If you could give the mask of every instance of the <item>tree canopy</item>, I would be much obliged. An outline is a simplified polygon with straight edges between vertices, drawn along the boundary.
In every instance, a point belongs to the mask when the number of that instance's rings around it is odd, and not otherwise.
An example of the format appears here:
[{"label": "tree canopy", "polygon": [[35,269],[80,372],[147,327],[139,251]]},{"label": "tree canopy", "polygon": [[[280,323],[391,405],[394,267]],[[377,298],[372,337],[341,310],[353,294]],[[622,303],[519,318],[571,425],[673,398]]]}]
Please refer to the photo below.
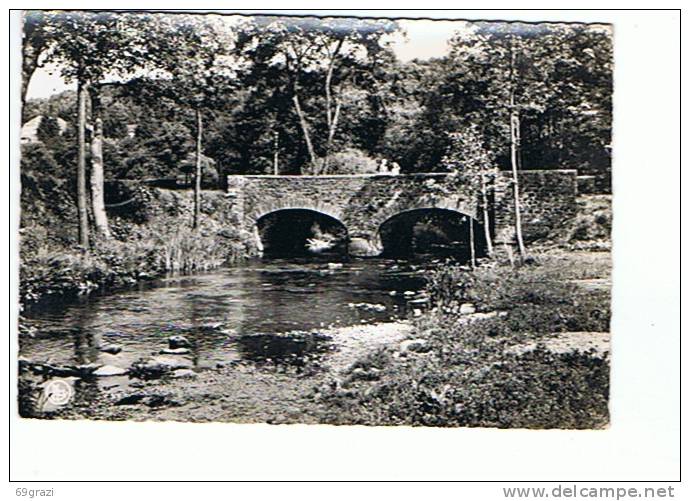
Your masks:
[{"label": "tree canopy", "polygon": [[[392,20],[215,16],[143,13],[98,13],[31,11],[25,17],[24,56],[24,84],[38,66],[52,63],[66,80],[113,84],[102,88],[105,177],[142,179],[183,176],[195,147],[198,124],[195,111],[203,118],[203,140],[200,153],[219,179],[226,173],[262,173],[309,174],[372,171],[372,166],[385,160],[399,165],[402,172],[446,171],[449,152],[462,164],[457,135],[471,131],[472,142],[498,168],[510,167],[510,110],[519,113],[519,165],[526,169],[576,168],[588,173],[601,173],[610,169],[612,69],[612,42],[609,27],[573,24],[460,23],[447,53],[430,60],[399,61],[390,43],[403,32],[401,27]],[[61,142],[76,141],[73,131],[55,138],[50,121],[62,117],[73,130],[76,124],[74,93],[68,92],[42,100],[29,100],[24,107],[25,121],[39,114],[49,117],[44,132],[55,162],[71,161]],[[67,172],[67,165],[53,171]]]}]

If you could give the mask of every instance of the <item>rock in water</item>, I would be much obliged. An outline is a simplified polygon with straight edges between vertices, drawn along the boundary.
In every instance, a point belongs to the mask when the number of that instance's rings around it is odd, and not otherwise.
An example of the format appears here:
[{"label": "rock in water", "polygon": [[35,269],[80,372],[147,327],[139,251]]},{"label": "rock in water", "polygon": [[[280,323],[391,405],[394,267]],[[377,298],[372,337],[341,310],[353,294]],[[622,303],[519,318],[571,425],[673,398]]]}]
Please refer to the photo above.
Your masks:
[{"label": "rock in water", "polygon": [[190,369],[176,369],[178,370],[174,370],[171,374],[171,377],[176,378],[193,378],[197,377],[197,373]]},{"label": "rock in water", "polygon": [[115,344],[105,344],[100,347],[100,351],[103,352],[111,354],[117,354],[121,352],[123,348],[119,345]]},{"label": "rock in water", "polygon": [[106,365],[99,368],[92,373],[92,375],[100,377],[118,376],[127,374],[127,370],[116,366],[110,365]]},{"label": "rock in water", "polygon": [[371,257],[378,256],[381,251],[378,247],[367,240],[363,238],[353,237],[350,241],[348,248],[350,254],[354,256],[365,257]]},{"label": "rock in water", "polygon": [[161,354],[180,355],[189,354],[190,350],[187,348],[176,348],[174,349],[168,348],[160,351],[160,355]]},{"label": "rock in water", "polygon": [[386,306],[382,304],[360,303],[348,303],[348,307],[373,311],[381,312],[387,310]]},{"label": "rock in water", "polygon": [[470,303],[465,303],[460,306],[460,314],[463,315],[471,314],[476,312],[476,309],[474,305]]},{"label": "rock in water", "polygon": [[175,370],[180,369],[191,369],[193,366],[192,362],[184,358],[165,356],[157,356],[152,358],[140,361],[133,365],[130,372],[135,376],[143,379],[156,378]]},{"label": "rock in water", "polygon": [[190,348],[191,344],[188,339],[181,335],[175,335],[168,338],[168,344],[170,349],[186,348]]},{"label": "rock in water", "polygon": [[416,339],[410,339],[403,341],[400,345],[400,350],[403,352],[424,352],[429,351],[428,341],[425,339],[418,338]]},{"label": "rock in water", "polygon": [[411,304],[424,304],[429,302],[429,298],[427,297],[421,297],[423,298],[413,299],[409,301],[407,301]]}]

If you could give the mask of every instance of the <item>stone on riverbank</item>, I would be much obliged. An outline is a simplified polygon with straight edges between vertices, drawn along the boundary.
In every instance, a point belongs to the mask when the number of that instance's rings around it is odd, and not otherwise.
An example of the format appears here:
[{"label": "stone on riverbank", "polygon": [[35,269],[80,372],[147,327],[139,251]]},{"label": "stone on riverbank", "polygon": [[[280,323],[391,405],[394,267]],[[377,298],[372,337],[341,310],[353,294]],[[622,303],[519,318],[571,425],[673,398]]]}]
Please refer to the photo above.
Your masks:
[{"label": "stone on riverbank", "polygon": [[190,348],[191,344],[189,340],[185,337],[180,335],[169,336],[168,341],[169,349]]},{"label": "stone on riverbank", "polygon": [[100,347],[100,351],[106,353],[112,354],[114,355],[119,353],[123,350],[122,349],[121,345],[113,344],[105,344]]},{"label": "stone on riverbank", "polygon": [[167,395],[155,394],[148,395],[141,393],[135,393],[121,398],[114,403],[115,406],[142,405],[150,407],[179,406],[181,403],[171,398]]},{"label": "stone on riverbank", "polygon": [[359,367],[354,369],[350,373],[350,380],[355,381],[359,380],[362,381],[375,381],[380,379],[380,369],[374,368],[373,367],[367,370],[363,368]]},{"label": "stone on riverbank", "polygon": [[127,370],[120,367],[115,366],[111,365],[105,365],[95,370],[92,374],[94,376],[101,377],[105,377],[126,375],[128,372]]},{"label": "stone on riverbank", "polygon": [[36,374],[51,376],[66,377],[87,377],[102,366],[93,363],[74,366],[68,365],[60,366],[51,364],[44,362],[38,362],[25,359],[19,359],[19,370],[28,370]]},{"label": "stone on riverbank", "polygon": [[180,369],[190,369],[194,366],[190,360],[175,357],[157,356],[146,360],[139,361],[132,366],[131,373],[136,377],[147,379],[156,378],[175,370]]},{"label": "stone on riverbank", "polygon": [[547,350],[558,354],[574,352],[590,352],[592,356],[601,358],[610,352],[610,332],[564,332],[562,333],[554,333],[553,337],[547,338],[539,342],[532,342],[513,346],[506,350],[508,353],[523,354],[535,350],[538,346],[542,346]]},{"label": "stone on riverbank", "polygon": [[470,303],[463,303],[460,307],[460,311],[458,312],[462,315],[466,315],[476,313],[476,309],[474,305]]},{"label": "stone on riverbank", "polygon": [[323,362],[324,367],[333,373],[343,370],[365,355],[387,345],[395,344],[410,336],[414,326],[405,322],[382,322],[377,324],[336,327],[327,330],[323,333],[330,337],[333,344],[339,348],[332,352]]},{"label": "stone on riverbank", "polygon": [[187,348],[177,348],[173,349],[169,348],[167,348],[160,351],[160,354],[179,355],[189,354],[191,351]]},{"label": "stone on riverbank", "polygon": [[426,352],[430,350],[427,339],[415,338],[417,339],[410,339],[403,341],[400,345],[400,351],[405,352]]}]

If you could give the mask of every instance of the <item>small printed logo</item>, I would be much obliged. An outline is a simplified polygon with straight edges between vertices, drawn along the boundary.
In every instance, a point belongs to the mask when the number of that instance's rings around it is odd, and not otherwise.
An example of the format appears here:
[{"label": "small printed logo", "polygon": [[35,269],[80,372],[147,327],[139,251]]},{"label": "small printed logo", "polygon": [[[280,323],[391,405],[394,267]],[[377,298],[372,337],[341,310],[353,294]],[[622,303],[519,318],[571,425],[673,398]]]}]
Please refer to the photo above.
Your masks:
[{"label": "small printed logo", "polygon": [[63,406],[70,402],[73,396],[73,388],[69,382],[61,379],[54,379],[46,382],[44,389],[44,398],[46,402],[56,406]]}]

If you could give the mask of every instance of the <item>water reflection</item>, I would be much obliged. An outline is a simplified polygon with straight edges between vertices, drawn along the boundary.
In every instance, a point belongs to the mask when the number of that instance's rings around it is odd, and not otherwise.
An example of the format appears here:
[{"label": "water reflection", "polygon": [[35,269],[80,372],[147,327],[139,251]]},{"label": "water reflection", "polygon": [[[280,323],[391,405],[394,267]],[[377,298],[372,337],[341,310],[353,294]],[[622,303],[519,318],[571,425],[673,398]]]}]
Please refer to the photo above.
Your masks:
[{"label": "water reflection", "polygon": [[[295,331],[316,331],[335,325],[351,325],[365,322],[386,321],[406,314],[410,292],[423,287],[423,271],[408,264],[382,260],[355,260],[337,265],[295,260],[256,261],[247,266],[191,276],[169,278],[148,286],[93,298],[56,310],[33,311],[27,321],[37,329],[37,337],[20,339],[20,353],[27,358],[61,364],[82,364],[95,363],[126,368],[143,357],[157,355],[167,347],[167,338],[182,333],[192,344],[188,357],[195,367],[209,367],[239,359],[258,361],[268,358],[300,365],[305,360],[301,353],[327,350],[325,340],[312,336],[270,336]],[[104,344],[119,344],[123,350],[117,354],[102,353],[99,348]],[[352,306],[374,304],[375,308]]]}]

